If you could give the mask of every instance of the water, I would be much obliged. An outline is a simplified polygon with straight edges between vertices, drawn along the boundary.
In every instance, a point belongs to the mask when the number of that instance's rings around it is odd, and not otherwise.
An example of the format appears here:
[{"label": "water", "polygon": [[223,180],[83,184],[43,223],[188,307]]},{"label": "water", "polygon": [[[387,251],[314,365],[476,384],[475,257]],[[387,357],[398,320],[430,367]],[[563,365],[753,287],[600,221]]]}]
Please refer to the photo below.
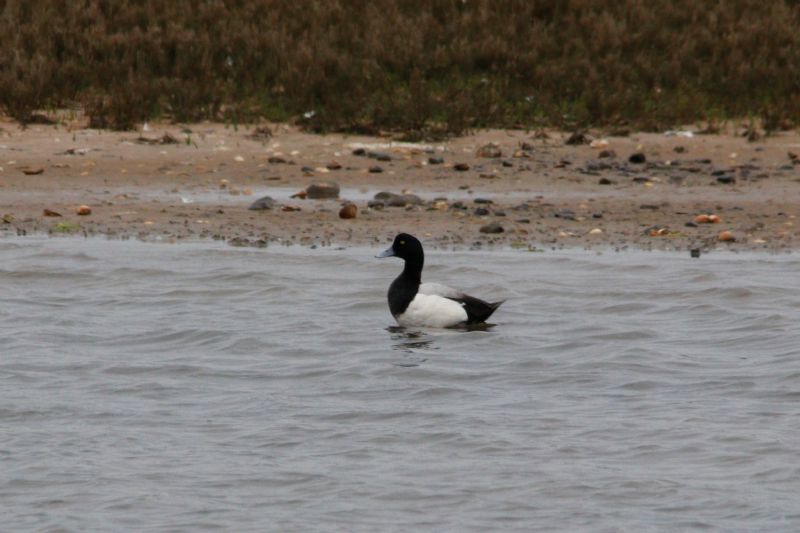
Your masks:
[{"label": "water", "polygon": [[283,247],[253,250],[208,243],[171,245],[97,240],[28,238],[0,240],[0,500],[4,530],[90,531],[96,530],[365,531],[648,531],[710,529],[730,531],[795,531],[800,529],[800,289],[798,256],[715,254],[696,259],[665,253],[516,252],[429,252],[425,279],[451,282],[482,296],[510,299],[495,315],[497,326],[487,331],[401,331],[392,326],[383,295],[401,263],[371,258],[377,250]]}]

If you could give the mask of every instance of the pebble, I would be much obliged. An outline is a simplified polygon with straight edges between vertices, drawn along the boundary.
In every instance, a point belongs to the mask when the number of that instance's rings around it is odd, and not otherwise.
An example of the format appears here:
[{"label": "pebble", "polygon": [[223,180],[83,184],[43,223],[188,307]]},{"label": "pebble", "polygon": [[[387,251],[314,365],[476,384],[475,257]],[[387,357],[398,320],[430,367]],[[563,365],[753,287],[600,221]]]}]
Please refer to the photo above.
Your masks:
[{"label": "pebble", "polygon": [[727,230],[721,231],[718,236],[718,240],[721,242],[735,242],[736,240],[735,236],[730,231]]},{"label": "pebble", "polygon": [[479,204],[493,204],[493,200],[486,198],[479,197],[474,199],[474,203]]},{"label": "pebble", "polygon": [[570,135],[570,137],[564,142],[568,145],[583,145],[591,143],[591,139],[585,134],[581,132],[575,132]]},{"label": "pebble", "polygon": [[59,213],[46,208],[43,211],[43,216],[48,217],[60,217],[63,216]]},{"label": "pebble", "polygon": [[352,219],[356,218],[357,214],[357,206],[352,203],[348,203],[342,207],[339,212],[339,217],[343,219]]},{"label": "pebble", "polygon": [[644,153],[640,152],[636,152],[632,154],[631,154],[628,159],[630,163],[637,164],[644,164],[646,161],[646,157]]},{"label": "pebble", "polygon": [[274,199],[269,196],[265,196],[254,201],[248,208],[250,210],[269,210],[273,208],[275,204]]},{"label": "pebble", "polygon": [[44,172],[44,168],[40,167],[36,168],[34,168],[27,167],[22,169],[22,172],[26,175],[38,175],[43,173]]},{"label": "pebble", "polygon": [[423,203],[421,198],[414,194],[400,194],[384,191],[375,194],[374,200],[380,201],[384,203],[384,205],[391,207],[402,207],[414,205],[420,205]]},{"label": "pebble", "polygon": [[464,163],[457,163],[452,167],[457,171],[468,171],[470,168],[468,164]]},{"label": "pebble", "polygon": [[617,154],[614,150],[606,149],[608,150],[602,150],[598,153],[598,157],[599,159],[612,158],[616,158]]},{"label": "pebble", "polygon": [[736,183],[736,181],[735,177],[728,175],[720,175],[722,176],[717,176],[716,181],[721,184],[731,184]]},{"label": "pebble", "polygon": [[503,227],[500,223],[495,222],[482,226],[479,231],[482,233],[493,234],[502,233],[505,231]]},{"label": "pebble", "polygon": [[440,165],[444,163],[444,159],[441,157],[429,157],[427,162],[431,165]]},{"label": "pebble", "polygon": [[489,215],[489,210],[485,208],[481,207],[477,207],[472,213],[476,216],[485,216]]},{"label": "pebble", "polygon": [[372,166],[367,170],[371,173],[381,173],[383,172],[383,168],[379,166]]},{"label": "pebble", "polygon": [[93,212],[92,211],[90,207],[86,205],[81,205],[76,209],[76,213],[81,216],[85,216],[89,215]]},{"label": "pebble", "polygon": [[600,179],[598,182],[599,185],[611,185],[615,183],[614,181],[607,178],[600,178]]},{"label": "pebble", "polygon": [[496,143],[492,142],[478,148],[476,152],[476,156],[482,158],[498,158],[502,157],[502,152],[499,145]]},{"label": "pebble", "polygon": [[307,197],[311,199],[334,199],[339,197],[340,189],[339,185],[335,182],[331,181],[326,181],[320,182],[313,183],[306,188]]}]

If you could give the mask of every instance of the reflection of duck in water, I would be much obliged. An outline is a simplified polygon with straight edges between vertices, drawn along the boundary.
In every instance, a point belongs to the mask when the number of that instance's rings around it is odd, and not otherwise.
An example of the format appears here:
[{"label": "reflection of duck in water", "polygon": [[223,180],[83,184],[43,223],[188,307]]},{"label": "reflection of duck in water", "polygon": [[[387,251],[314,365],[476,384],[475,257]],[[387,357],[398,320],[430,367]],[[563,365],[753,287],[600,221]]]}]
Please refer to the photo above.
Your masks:
[{"label": "reflection of duck in water", "polygon": [[421,283],[421,274],[424,262],[424,254],[422,244],[412,235],[401,233],[395,238],[392,246],[376,257],[386,257],[395,256],[404,259],[405,263],[404,271],[391,283],[388,293],[390,311],[401,326],[423,326],[444,328],[484,323],[503,302],[490,303],[465,294],[455,289],[435,283]]}]

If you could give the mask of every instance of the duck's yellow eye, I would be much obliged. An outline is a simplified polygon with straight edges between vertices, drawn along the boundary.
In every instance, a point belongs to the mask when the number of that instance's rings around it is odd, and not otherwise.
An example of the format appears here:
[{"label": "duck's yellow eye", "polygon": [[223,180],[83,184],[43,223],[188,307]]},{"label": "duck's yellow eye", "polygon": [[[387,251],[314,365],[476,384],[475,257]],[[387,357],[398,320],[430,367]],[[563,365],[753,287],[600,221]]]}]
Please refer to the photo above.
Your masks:
[{"label": "duck's yellow eye", "polygon": [[401,240],[399,244],[401,245],[405,245],[405,241],[403,240]]}]

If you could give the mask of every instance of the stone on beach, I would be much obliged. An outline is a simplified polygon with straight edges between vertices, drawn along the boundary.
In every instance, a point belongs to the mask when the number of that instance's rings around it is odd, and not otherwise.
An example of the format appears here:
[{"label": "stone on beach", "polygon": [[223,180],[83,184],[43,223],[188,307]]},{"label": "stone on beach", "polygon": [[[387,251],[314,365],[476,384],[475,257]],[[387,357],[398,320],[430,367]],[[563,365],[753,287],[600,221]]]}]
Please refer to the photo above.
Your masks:
[{"label": "stone on beach", "polygon": [[420,197],[414,194],[399,194],[386,191],[382,191],[375,195],[374,200],[382,202],[386,207],[403,207],[411,205],[421,205],[423,202]]},{"label": "stone on beach", "polygon": [[476,152],[476,156],[480,158],[498,158],[502,157],[502,152],[499,145],[495,142],[491,142],[478,148]]},{"label": "stone on beach", "polygon": [[339,213],[339,217],[343,219],[352,219],[356,218],[357,214],[357,206],[352,203],[347,203],[340,209]]},{"label": "stone on beach", "polygon": [[335,199],[339,197],[340,189],[339,185],[335,182],[331,181],[327,181],[323,182],[319,182],[313,183],[306,188],[307,197],[311,199]]},{"label": "stone on beach", "polygon": [[269,196],[265,196],[256,200],[249,206],[248,210],[269,210],[274,208],[275,204],[274,199]]},{"label": "stone on beach", "polygon": [[85,216],[89,215],[93,212],[92,211],[90,207],[86,205],[81,205],[76,209],[76,213],[81,216]]},{"label": "stone on beach", "polygon": [[482,226],[479,231],[482,233],[493,234],[502,233],[505,231],[503,227],[500,223],[495,222]]}]

